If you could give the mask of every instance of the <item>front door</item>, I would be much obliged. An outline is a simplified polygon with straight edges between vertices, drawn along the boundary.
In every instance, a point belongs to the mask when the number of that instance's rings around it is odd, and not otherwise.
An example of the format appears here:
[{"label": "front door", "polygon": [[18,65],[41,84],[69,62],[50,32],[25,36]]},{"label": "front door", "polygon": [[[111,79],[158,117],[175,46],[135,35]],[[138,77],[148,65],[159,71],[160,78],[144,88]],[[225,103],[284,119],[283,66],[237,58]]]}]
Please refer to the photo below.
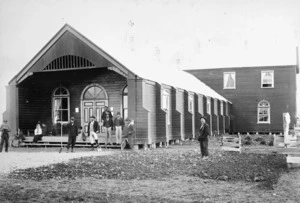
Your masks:
[{"label": "front door", "polygon": [[104,133],[104,129],[102,127],[101,120],[101,116],[104,110],[104,107],[107,106],[107,100],[105,101],[98,100],[94,100],[92,101],[82,101],[82,114],[81,119],[82,117],[82,122],[83,128],[85,133],[87,133],[88,128],[88,124],[90,120],[90,118],[93,114],[96,118],[96,121],[98,121],[100,126],[100,134],[102,134]]},{"label": "front door", "polygon": [[102,128],[101,119],[102,112],[104,111],[104,107],[108,105],[108,99],[107,94],[104,88],[101,86],[97,84],[91,84],[85,88],[82,94],[81,107],[81,123],[83,127],[85,133],[87,133],[88,128],[88,124],[90,120],[90,117],[94,115],[96,117],[96,121],[98,121],[100,126],[100,134],[104,134],[104,129]]}]

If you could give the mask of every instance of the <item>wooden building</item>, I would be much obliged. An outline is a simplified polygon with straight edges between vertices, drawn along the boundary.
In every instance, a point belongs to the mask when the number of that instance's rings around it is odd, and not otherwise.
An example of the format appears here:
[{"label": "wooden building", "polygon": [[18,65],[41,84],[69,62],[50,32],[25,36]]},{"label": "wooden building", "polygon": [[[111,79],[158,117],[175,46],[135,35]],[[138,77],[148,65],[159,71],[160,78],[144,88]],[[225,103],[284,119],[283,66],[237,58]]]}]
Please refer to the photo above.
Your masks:
[{"label": "wooden building", "polygon": [[[230,110],[231,102],[191,75],[183,71],[164,69],[164,67],[158,67],[147,72],[142,72],[148,61],[139,60],[140,64],[136,66],[130,64],[119,59],[116,55],[107,52],[100,48],[69,25],[65,25],[58,32],[10,82],[7,88],[7,109],[4,116],[9,122],[14,132],[18,128],[24,131],[33,130],[37,121],[41,121],[47,125],[47,135],[60,135],[61,126],[69,122],[70,117],[74,116],[76,123],[81,125],[86,132],[90,116],[94,114],[99,122],[104,106],[108,106],[114,115],[119,111],[124,118],[129,117],[135,120],[137,133],[135,140],[136,144],[167,142],[171,140],[181,140],[194,137],[200,126],[200,116],[206,116],[211,127],[211,131],[215,133],[222,133],[230,130]],[[163,72],[173,77],[157,77]],[[104,136],[102,128],[100,136]]]},{"label": "wooden building", "polygon": [[[229,122],[233,132],[249,133],[260,132],[275,132],[273,133],[283,132],[283,113],[287,112],[291,115],[292,121],[290,127],[293,127],[296,121],[296,76],[299,72],[299,65],[286,65],[284,66],[272,66],[250,67],[223,68],[209,69],[186,70],[208,85],[217,92],[228,99],[233,103],[231,113],[232,114],[231,119],[224,123]],[[212,126],[216,126],[214,120]]]}]

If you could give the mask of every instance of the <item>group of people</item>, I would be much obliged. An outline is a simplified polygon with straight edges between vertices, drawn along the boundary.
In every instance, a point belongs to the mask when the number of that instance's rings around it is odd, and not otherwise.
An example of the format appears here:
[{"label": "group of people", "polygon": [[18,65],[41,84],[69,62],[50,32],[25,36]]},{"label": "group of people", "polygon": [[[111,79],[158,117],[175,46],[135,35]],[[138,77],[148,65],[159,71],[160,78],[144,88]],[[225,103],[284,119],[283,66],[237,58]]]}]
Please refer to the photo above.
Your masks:
[{"label": "group of people", "polygon": [[[135,131],[134,126],[134,122],[128,118],[124,120],[118,111],[114,120],[112,114],[106,105],[103,112],[101,116],[101,120],[105,133],[105,146],[109,145],[113,145],[112,135],[112,131],[115,130],[116,140],[116,145],[121,145],[121,149],[124,149],[127,145],[131,148],[133,148],[133,140]],[[87,134],[90,139],[91,145],[91,150],[98,149],[98,152],[101,148],[98,142],[98,135],[100,132],[100,126],[94,115],[92,115],[88,124]],[[68,153],[71,146],[71,151],[72,153],[76,142],[76,137],[81,129],[79,131],[77,126],[74,122],[74,118],[72,116],[71,121],[68,125],[68,136],[69,134],[67,149]],[[85,137],[84,132],[80,132],[84,135]]]},{"label": "group of people", "polygon": [[[112,138],[112,130],[115,130],[116,138],[116,144],[121,145],[121,149],[123,149],[128,145],[132,150],[135,133],[134,121],[127,118],[124,120],[118,111],[116,118],[114,120],[112,114],[106,106],[104,110],[101,117],[101,121],[105,130],[105,143],[106,147],[110,138],[110,144],[113,145]],[[201,125],[197,139],[200,143],[200,149],[203,160],[208,158],[208,147],[209,127],[204,117],[200,118]],[[98,150],[102,150],[101,149],[98,142],[98,133],[100,132],[100,128],[99,123],[95,120],[95,116],[91,116],[88,125],[88,129],[87,133],[90,138],[91,146],[93,151],[95,146]],[[70,122],[67,127],[68,131],[68,138],[67,151],[68,153],[71,146],[71,151],[72,153],[76,142],[76,138],[81,130],[77,126],[75,123],[74,117],[71,117]],[[0,148],[0,152],[2,152],[3,146],[5,143],[5,152],[8,152],[8,147],[10,127],[8,126],[6,118],[0,128],[1,137]],[[34,134],[33,142],[38,142],[38,140],[41,140],[45,132],[46,131],[42,129],[46,126],[38,122],[35,129]],[[81,132],[83,134],[85,132]]]}]

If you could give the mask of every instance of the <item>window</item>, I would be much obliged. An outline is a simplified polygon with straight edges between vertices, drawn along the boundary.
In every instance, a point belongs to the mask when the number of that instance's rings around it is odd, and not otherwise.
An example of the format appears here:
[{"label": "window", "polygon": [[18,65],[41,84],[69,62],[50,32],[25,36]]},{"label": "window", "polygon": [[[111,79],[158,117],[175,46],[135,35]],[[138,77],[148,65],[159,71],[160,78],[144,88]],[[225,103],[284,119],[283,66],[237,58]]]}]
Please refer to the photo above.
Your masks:
[{"label": "window", "polygon": [[198,95],[198,110],[201,115],[204,115],[203,104],[203,96],[202,95]]},{"label": "window", "polygon": [[261,71],[261,88],[273,88],[274,86],[274,72],[273,70],[269,70],[267,71]]},{"label": "window", "polygon": [[270,123],[270,105],[267,101],[263,100],[258,103],[258,123]]},{"label": "window", "polygon": [[167,90],[163,90],[162,93],[162,103],[161,105],[163,110],[166,112],[167,116],[167,121],[169,125],[171,123],[170,112],[170,94]]},{"label": "window", "polygon": [[226,116],[229,116],[229,106],[227,101],[226,103],[226,107],[225,105],[226,111]]},{"label": "window", "polygon": [[218,100],[216,99],[214,99],[214,114],[217,115],[218,115]]},{"label": "window", "polygon": [[207,114],[211,114],[211,100],[208,96],[207,101]]},{"label": "window", "polygon": [[223,115],[224,113],[223,105],[223,101],[220,101],[220,115]]},{"label": "window", "polygon": [[69,122],[69,114],[70,110],[69,103],[69,97],[70,97],[69,93],[67,89],[63,87],[58,87],[60,88],[55,89],[53,93],[53,106],[52,110],[53,114],[53,123],[64,122]]},{"label": "window", "polygon": [[123,118],[127,118],[128,116],[128,86],[126,86],[123,90]]},{"label": "window", "polygon": [[194,112],[194,95],[190,94],[188,100],[188,111],[192,113]]},{"label": "window", "polygon": [[102,100],[107,99],[107,96],[105,90],[100,87],[96,85],[94,85],[90,86],[84,93],[83,98],[85,100]]},{"label": "window", "polygon": [[236,77],[235,72],[224,72],[223,75],[223,82],[224,86],[223,84],[224,89],[235,89],[236,87]]}]

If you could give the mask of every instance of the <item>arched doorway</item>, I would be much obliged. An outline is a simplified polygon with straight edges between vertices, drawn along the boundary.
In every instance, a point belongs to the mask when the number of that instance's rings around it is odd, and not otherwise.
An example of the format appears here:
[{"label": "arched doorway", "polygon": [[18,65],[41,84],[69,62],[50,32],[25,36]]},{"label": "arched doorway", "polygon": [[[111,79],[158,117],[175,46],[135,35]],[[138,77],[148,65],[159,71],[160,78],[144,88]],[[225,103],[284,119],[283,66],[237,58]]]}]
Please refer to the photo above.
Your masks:
[{"label": "arched doorway", "polygon": [[104,130],[102,129],[101,120],[101,116],[104,109],[105,108],[103,107],[108,105],[108,97],[106,92],[104,88],[101,86],[97,84],[91,84],[84,89],[82,93],[81,100],[81,122],[84,130],[87,134],[88,124],[90,118],[93,114],[95,116],[100,125],[100,133],[104,133]]}]

